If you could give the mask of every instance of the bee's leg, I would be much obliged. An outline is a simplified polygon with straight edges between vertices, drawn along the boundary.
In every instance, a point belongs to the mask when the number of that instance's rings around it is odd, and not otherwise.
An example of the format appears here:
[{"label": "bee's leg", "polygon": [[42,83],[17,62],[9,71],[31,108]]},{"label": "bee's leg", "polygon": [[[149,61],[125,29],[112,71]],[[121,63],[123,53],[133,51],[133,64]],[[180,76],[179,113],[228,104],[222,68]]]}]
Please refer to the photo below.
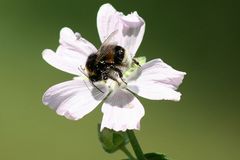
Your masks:
[{"label": "bee's leg", "polygon": [[132,59],[134,64],[139,65],[137,66],[141,67],[140,63],[135,59],[134,58]]},{"label": "bee's leg", "polygon": [[113,70],[117,72],[119,76],[123,83],[124,82],[127,86],[127,83],[123,80],[123,76],[122,72],[119,68],[113,67]]},{"label": "bee's leg", "polygon": [[91,81],[92,85],[98,90],[102,93],[105,93],[99,88]]},{"label": "bee's leg", "polygon": [[114,77],[110,75],[107,77],[117,82],[120,87],[121,83]]},{"label": "bee's leg", "polygon": [[123,81],[121,82],[124,82],[126,86],[127,84],[128,83],[124,81],[122,77],[119,78]]}]

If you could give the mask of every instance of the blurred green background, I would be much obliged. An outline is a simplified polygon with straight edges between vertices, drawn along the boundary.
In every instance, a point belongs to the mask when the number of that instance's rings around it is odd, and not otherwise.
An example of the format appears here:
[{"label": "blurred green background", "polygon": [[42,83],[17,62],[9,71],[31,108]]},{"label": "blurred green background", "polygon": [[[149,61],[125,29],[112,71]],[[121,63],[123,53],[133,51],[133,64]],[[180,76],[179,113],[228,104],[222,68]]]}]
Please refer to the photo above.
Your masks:
[{"label": "blurred green background", "polygon": [[45,90],[55,84],[71,79],[72,75],[57,70],[46,63],[41,56],[42,50],[46,48],[56,49],[58,45],[59,32],[62,27],[67,26],[80,33],[84,37],[97,46],[101,45],[96,26],[96,16],[98,9],[103,3],[110,2],[117,10],[122,11],[126,14],[135,10],[146,20],[146,30],[144,39],[137,54],[147,56],[148,60],[159,57],[176,69],[188,72],[179,90],[183,94],[181,102],[140,100],[145,105],[146,114],[141,123],[141,130],[136,133],[145,152],[157,151],[167,154],[170,160],[224,160],[228,159],[235,160],[240,159],[240,121],[239,84],[240,80],[239,71],[239,52],[240,48],[239,41],[239,3],[232,1],[152,1],[128,1],[124,0],[112,1],[83,1],[77,0],[59,1],[40,0],[42,1],[26,0],[18,1],[0,0],[0,82],[1,86],[0,93],[1,100],[0,111],[0,160],[78,160],[82,159],[93,160],[109,160],[125,158],[124,154],[119,151],[115,154],[109,155],[103,151],[97,137],[97,123],[101,121],[102,114],[99,107],[86,117],[76,122],[58,116],[51,110],[41,103],[41,98]]}]

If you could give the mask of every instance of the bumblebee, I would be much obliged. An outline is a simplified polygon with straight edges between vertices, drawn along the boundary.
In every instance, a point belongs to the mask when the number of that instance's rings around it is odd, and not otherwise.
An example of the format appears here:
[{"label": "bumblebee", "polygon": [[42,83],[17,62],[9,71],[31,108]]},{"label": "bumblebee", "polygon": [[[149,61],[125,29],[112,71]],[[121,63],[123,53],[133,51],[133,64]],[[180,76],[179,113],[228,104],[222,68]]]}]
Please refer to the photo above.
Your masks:
[{"label": "bumblebee", "polygon": [[104,41],[102,45],[97,52],[98,53],[92,53],[92,54],[88,56],[85,67],[87,71],[88,75],[88,77],[94,86],[93,82],[98,82],[98,81],[111,79],[117,82],[120,87],[121,83],[119,81],[119,77],[123,83],[127,84],[126,83],[123,79],[123,72],[129,68],[133,62],[138,65],[140,66],[138,62],[136,60],[132,59],[130,55],[128,54],[124,48],[118,45],[114,42],[112,42],[112,38],[115,34],[116,36],[117,31],[115,31]]}]

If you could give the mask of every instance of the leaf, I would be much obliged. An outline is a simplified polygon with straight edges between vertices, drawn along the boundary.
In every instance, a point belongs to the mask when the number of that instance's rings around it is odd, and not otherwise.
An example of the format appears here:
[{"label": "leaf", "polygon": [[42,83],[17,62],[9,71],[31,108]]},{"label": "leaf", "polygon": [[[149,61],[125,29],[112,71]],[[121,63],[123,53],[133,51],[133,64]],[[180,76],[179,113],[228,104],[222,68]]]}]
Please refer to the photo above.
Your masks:
[{"label": "leaf", "polygon": [[116,151],[127,144],[128,144],[129,140],[127,134],[124,132],[117,132],[113,130],[105,128],[101,131],[100,130],[100,123],[98,126],[98,136],[104,150],[109,153],[112,153]]},{"label": "leaf", "polygon": [[168,160],[165,155],[156,153],[147,153],[145,154],[144,155],[147,160]]}]

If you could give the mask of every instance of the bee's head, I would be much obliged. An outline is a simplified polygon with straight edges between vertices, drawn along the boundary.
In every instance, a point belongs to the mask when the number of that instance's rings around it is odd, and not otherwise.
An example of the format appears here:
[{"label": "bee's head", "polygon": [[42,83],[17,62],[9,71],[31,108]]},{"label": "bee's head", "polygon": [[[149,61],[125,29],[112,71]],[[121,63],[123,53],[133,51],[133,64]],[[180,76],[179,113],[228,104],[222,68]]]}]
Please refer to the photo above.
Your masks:
[{"label": "bee's head", "polygon": [[125,54],[125,49],[123,47],[119,46],[115,46],[114,51],[114,56],[115,54],[114,58],[114,62],[117,64],[121,64],[123,61]]},{"label": "bee's head", "polygon": [[120,46],[116,46],[114,49],[115,55],[114,62],[119,65],[123,65],[121,66],[129,68],[131,64],[131,58],[130,56],[124,48]]}]

